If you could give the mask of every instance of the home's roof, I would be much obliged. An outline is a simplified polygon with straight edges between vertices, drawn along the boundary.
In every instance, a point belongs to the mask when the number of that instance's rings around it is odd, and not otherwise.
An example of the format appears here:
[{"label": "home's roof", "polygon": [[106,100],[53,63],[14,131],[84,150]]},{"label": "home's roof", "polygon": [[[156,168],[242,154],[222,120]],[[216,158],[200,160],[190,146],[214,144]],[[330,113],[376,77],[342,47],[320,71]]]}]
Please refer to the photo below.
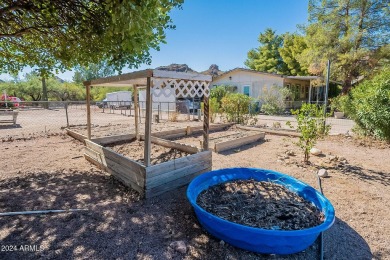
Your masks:
[{"label": "home's roof", "polygon": [[190,73],[170,71],[158,70],[148,69],[146,70],[137,71],[120,75],[97,79],[83,82],[85,86],[97,86],[120,87],[127,87],[136,85],[139,86],[146,86],[147,82],[147,78],[156,78],[177,79],[189,81],[211,81],[212,79],[211,75],[207,75],[196,73]]},{"label": "home's roof", "polygon": [[318,79],[323,77],[315,76],[286,76],[284,77],[290,79],[305,80],[313,80]]},{"label": "home's roof", "polygon": [[240,68],[238,67],[231,70],[227,71],[215,78],[215,80],[220,78],[230,73],[238,71],[241,71],[253,73],[260,74],[264,75],[277,77],[282,78],[286,76],[284,76],[279,74],[264,72],[254,70],[245,68]]},{"label": "home's roof", "polygon": [[234,68],[234,69],[227,71],[224,73],[215,78],[214,80],[218,79],[230,73],[238,71],[248,72],[253,73],[276,77],[280,78],[284,78],[302,80],[312,80],[317,79],[322,77],[316,76],[290,76],[273,73],[263,72],[245,68]]}]

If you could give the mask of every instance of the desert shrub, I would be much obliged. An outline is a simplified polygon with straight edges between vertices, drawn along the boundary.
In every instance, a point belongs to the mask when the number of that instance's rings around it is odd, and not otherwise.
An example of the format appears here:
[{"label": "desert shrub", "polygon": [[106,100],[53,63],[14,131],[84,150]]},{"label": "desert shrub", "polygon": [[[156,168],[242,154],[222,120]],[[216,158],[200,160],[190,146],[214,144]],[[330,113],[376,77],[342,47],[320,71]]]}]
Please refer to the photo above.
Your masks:
[{"label": "desert shrub", "polygon": [[371,79],[363,82],[351,90],[349,95],[345,99],[345,107],[347,107],[347,112],[352,120],[353,119],[358,127],[358,132],[364,135],[372,136],[376,138],[390,142],[390,67],[387,67]]},{"label": "desert shrub", "polygon": [[[323,108],[318,106],[314,104],[303,104],[301,108],[296,110],[292,110],[292,114],[296,116],[297,124],[298,124],[297,129],[300,134],[299,140],[296,144],[303,150],[304,154],[304,162],[307,163],[309,162],[309,157],[311,148],[313,148],[316,143],[318,139],[328,134],[330,129],[330,125],[325,125],[325,118],[323,112]],[[292,127],[291,122],[287,122],[288,126]]]},{"label": "desert shrub", "polygon": [[259,98],[262,103],[262,111],[267,114],[272,115],[282,114],[284,111],[286,107],[285,101],[287,97],[292,97],[293,95],[292,91],[289,89],[285,87],[282,88],[275,85],[273,85],[270,89],[264,88],[262,94]]},{"label": "desert shrub", "polygon": [[176,111],[171,113],[170,113],[169,117],[169,121],[173,122],[177,122],[178,120],[179,114],[180,113]]},{"label": "desert shrub", "polygon": [[252,98],[244,94],[238,93],[230,93],[221,99],[221,109],[228,122],[234,122],[244,124],[246,124],[256,115],[250,112],[251,106]]}]

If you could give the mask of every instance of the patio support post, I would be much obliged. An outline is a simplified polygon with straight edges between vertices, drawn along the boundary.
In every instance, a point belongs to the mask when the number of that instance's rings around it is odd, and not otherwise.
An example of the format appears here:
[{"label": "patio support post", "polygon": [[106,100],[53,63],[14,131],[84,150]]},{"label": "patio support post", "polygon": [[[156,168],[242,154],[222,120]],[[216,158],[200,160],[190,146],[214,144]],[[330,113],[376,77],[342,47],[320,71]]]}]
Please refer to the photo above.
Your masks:
[{"label": "patio support post", "polygon": [[138,110],[138,89],[137,85],[134,85],[133,88],[134,105],[134,109],[135,125],[135,131],[136,139],[139,140],[140,140],[139,129],[139,120],[138,115],[139,117]]},{"label": "patio support post", "polygon": [[312,93],[312,85],[310,84],[309,88],[309,92],[308,103],[310,104],[311,103]]},{"label": "patio support post", "polygon": [[145,166],[150,166],[150,162],[151,142],[151,134],[152,114],[152,109],[151,82],[151,78],[147,76],[146,96],[146,111],[145,126],[145,130],[144,151],[144,162]]},{"label": "patio support post", "polygon": [[204,110],[203,129],[203,148],[206,152],[209,148],[209,98],[205,96],[204,97]]},{"label": "patio support post", "polygon": [[88,140],[91,140],[91,118],[90,101],[90,85],[87,85],[86,88],[86,97],[87,115],[87,134]]}]

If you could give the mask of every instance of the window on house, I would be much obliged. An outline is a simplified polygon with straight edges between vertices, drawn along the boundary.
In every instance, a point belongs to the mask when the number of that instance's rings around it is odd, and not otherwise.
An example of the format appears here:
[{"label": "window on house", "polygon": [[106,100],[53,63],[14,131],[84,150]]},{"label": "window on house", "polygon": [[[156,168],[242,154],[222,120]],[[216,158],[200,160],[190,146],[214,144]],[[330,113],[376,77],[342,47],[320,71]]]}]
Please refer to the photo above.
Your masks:
[{"label": "window on house", "polygon": [[250,96],[250,86],[243,86],[243,94],[244,94],[248,96]]}]

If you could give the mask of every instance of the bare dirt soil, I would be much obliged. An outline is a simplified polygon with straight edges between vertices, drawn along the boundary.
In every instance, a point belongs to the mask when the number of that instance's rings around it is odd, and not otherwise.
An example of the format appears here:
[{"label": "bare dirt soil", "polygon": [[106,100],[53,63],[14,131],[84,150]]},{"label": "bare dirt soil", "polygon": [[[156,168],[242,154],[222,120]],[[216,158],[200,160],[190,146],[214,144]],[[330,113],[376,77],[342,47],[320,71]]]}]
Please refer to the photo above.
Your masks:
[{"label": "bare dirt soil", "polygon": [[[234,126],[233,126],[217,131],[212,131],[209,133],[209,137],[210,147],[212,147],[216,143],[220,143],[240,138],[257,134],[259,134],[259,132],[255,131],[248,131],[239,129]],[[191,135],[182,137],[172,138],[171,140],[177,141],[181,143],[183,143],[201,148],[202,146],[203,137],[203,133],[196,133]]]},{"label": "bare dirt soil", "polygon": [[[135,140],[130,142],[124,142],[107,145],[110,149],[116,152],[140,163],[144,163],[144,141],[139,141]],[[187,156],[191,154],[172,148],[168,148],[152,143],[151,148],[151,154],[150,161],[152,165],[154,165],[176,159]]]},{"label": "bare dirt soil", "polygon": [[[83,147],[81,143],[65,135],[50,135],[40,134],[32,138],[5,140],[1,141],[0,172],[0,212],[54,209],[88,209],[81,212],[39,215],[24,215],[0,217],[0,259],[110,259],[114,258],[125,259],[317,259],[318,247],[314,244],[303,252],[287,256],[274,256],[251,253],[231,246],[209,235],[201,228],[185,195],[186,187],[148,200],[141,200],[136,192],[122,185],[108,174],[97,169],[83,158]],[[241,147],[240,152],[230,151],[213,155],[213,169],[232,167],[256,167],[270,169],[291,175],[317,188],[316,171],[320,168],[327,168],[330,176],[322,181],[324,193],[334,205],[336,212],[336,222],[324,235],[325,259],[390,259],[390,146],[380,143],[372,143],[343,136],[331,137],[319,142],[317,146],[324,154],[320,157],[311,157],[312,164],[307,166],[301,163],[302,153],[293,143],[298,140],[294,138],[267,135],[265,141],[259,144]],[[20,251],[22,245],[36,245],[38,250]],[[183,249],[176,246],[185,244]]]}]

